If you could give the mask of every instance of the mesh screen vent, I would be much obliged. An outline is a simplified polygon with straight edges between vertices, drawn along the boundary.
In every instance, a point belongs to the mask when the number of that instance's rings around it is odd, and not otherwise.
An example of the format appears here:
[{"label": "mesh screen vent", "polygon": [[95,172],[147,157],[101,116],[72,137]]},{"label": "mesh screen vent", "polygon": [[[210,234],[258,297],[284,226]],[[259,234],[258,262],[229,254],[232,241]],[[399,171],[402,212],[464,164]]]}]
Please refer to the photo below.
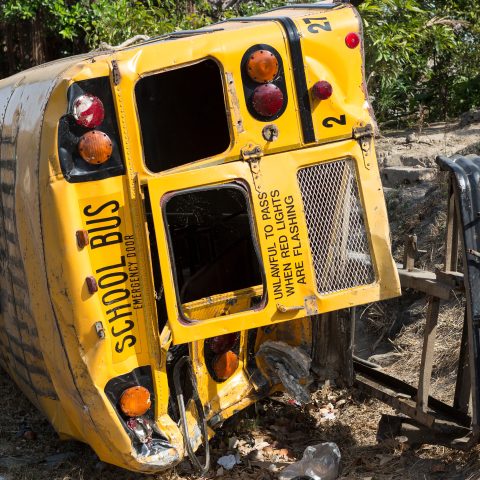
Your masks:
[{"label": "mesh screen vent", "polygon": [[319,164],[299,170],[297,175],[303,201],[310,244],[314,265],[318,293],[326,294],[373,283],[375,278],[365,226],[364,218],[357,184],[354,164],[352,159]]}]

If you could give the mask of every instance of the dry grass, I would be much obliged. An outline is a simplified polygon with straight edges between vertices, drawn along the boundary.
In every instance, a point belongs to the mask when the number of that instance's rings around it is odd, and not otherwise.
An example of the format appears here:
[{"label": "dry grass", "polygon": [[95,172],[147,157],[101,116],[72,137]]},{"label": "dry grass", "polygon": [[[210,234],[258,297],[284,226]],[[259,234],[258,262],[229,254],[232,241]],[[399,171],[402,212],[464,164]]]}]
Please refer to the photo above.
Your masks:
[{"label": "dry grass", "polygon": [[[437,330],[437,341],[435,345],[434,364],[432,375],[432,393],[442,400],[450,400],[454,392],[458,362],[460,344],[462,333],[464,314],[464,308],[463,301],[458,300],[449,304],[443,305],[440,312]],[[427,307],[425,303],[424,313],[419,321],[403,328],[399,335],[392,341],[395,351],[401,354],[400,359],[386,369],[388,373],[414,385],[418,382],[418,375],[423,345],[423,338]]]}]

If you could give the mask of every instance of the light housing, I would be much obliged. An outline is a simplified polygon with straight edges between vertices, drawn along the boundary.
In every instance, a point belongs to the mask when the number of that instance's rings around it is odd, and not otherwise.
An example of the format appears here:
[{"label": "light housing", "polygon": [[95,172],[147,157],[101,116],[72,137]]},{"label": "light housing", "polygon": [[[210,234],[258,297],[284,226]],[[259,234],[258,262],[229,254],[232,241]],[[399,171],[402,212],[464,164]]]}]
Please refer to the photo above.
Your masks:
[{"label": "light housing", "polygon": [[352,32],[346,35],[345,42],[348,48],[353,49],[355,49],[360,43],[360,37],[357,33],[353,32]]},{"label": "light housing", "polygon": [[95,165],[102,164],[109,160],[112,154],[113,146],[111,139],[103,132],[95,130],[85,133],[80,139],[78,145],[78,151],[83,160],[90,164]]},{"label": "light housing", "polygon": [[239,335],[238,333],[232,333],[210,338],[206,340],[206,342],[211,351],[216,354],[221,354],[226,352],[232,349],[236,342],[238,341]]},{"label": "light housing", "polygon": [[277,76],[279,69],[279,64],[275,55],[269,50],[260,49],[251,54],[246,65],[248,76],[254,81],[258,83],[267,83],[273,81]]},{"label": "light housing", "polygon": [[312,92],[315,98],[319,100],[326,100],[332,96],[333,90],[332,86],[329,82],[325,81],[317,81],[312,88]]},{"label": "light housing", "polygon": [[264,117],[272,117],[278,114],[281,110],[284,104],[284,96],[282,90],[275,85],[270,83],[257,87],[254,91],[252,99],[252,105],[255,111],[260,115]]},{"label": "light housing", "polygon": [[87,128],[95,128],[102,124],[105,116],[105,110],[102,101],[96,96],[87,93],[79,96],[73,101],[73,116],[77,124]]},{"label": "light housing", "polygon": [[218,380],[225,381],[233,375],[237,369],[239,364],[239,359],[237,354],[230,350],[220,355],[216,356],[213,362],[213,369],[216,376]]},{"label": "light housing", "polygon": [[123,391],[119,402],[121,411],[126,415],[130,417],[137,417],[145,414],[151,408],[151,396],[149,390],[142,386],[132,386]]}]

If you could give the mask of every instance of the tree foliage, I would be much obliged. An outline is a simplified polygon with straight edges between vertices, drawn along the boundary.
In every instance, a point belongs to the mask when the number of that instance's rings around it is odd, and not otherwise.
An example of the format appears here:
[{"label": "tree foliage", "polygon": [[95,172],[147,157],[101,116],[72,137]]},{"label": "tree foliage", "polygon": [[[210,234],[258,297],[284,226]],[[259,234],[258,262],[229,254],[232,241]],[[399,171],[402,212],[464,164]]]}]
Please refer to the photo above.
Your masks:
[{"label": "tree foliage", "polygon": [[366,0],[360,7],[365,26],[367,69],[369,77],[369,91],[373,98],[377,113],[381,121],[396,119],[411,121],[440,120],[455,116],[471,108],[480,106],[480,53],[476,47],[480,39],[480,1],[476,0],[470,2],[445,0]]},{"label": "tree foliage", "polygon": [[[477,48],[480,38],[480,0],[365,0],[360,8],[363,19],[366,42],[366,65],[369,88],[380,121],[397,120],[411,122],[444,119],[480,105],[480,52]],[[237,15],[249,15],[283,4],[281,0],[0,0],[0,38],[5,55],[0,58],[0,76],[10,74],[34,64],[62,56],[78,53],[97,47],[102,42],[115,45],[137,34],[153,36],[181,29],[197,28],[212,22]]]}]

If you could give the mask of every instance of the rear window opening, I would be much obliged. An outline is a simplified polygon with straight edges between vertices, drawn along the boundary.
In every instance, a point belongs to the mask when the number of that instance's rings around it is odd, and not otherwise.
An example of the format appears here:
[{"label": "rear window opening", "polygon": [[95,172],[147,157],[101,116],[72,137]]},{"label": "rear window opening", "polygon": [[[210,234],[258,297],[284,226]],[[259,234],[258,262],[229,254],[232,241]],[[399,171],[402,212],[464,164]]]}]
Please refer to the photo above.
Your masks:
[{"label": "rear window opening", "polygon": [[221,71],[217,63],[209,59],[196,64],[141,78],[135,88],[136,99],[140,122],[145,162],[148,169],[156,173],[219,154],[227,150],[230,144],[230,136]]},{"label": "rear window opening", "polygon": [[255,245],[247,196],[242,187],[229,185],[176,194],[167,201],[164,210],[175,271],[177,294],[182,305],[198,300],[205,299],[205,306],[202,301],[193,316],[191,308],[187,314],[184,306],[184,315],[194,319],[209,318],[206,310],[213,308],[211,297],[229,292],[252,289],[244,293],[241,300],[233,296],[226,303],[230,312],[224,311],[223,315],[237,311],[248,310],[258,305],[258,296],[263,294],[263,279],[259,255]]}]

